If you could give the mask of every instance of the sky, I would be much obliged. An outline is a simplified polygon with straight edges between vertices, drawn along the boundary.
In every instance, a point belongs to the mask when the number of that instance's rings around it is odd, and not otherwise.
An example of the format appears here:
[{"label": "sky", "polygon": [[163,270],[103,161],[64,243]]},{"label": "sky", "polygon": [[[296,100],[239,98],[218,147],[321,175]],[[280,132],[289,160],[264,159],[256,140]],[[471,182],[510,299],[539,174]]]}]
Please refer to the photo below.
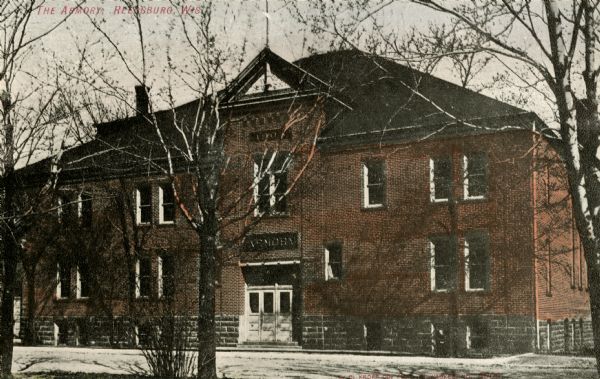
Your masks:
[{"label": "sky", "polygon": [[[131,17],[123,11],[121,0],[88,0],[84,6],[92,13],[89,17],[83,14],[75,14],[43,41],[43,53],[31,57],[32,65],[44,65],[58,60],[68,66],[78,63],[77,51],[86,45],[86,55],[122,88],[131,88],[131,97],[136,80],[115,57],[107,58],[112,48],[107,42],[91,25],[90,17],[100,22],[104,31],[125,55],[133,72],[137,74],[141,73],[140,46]],[[191,51],[181,40],[180,24],[176,15],[166,13],[172,6],[168,0],[145,0],[140,4],[158,14],[145,14],[142,19],[145,35],[145,47],[151,56],[148,60],[149,84],[156,97],[159,88],[164,88],[169,79],[176,96],[175,104],[185,103],[196,97],[182,80],[171,79],[166,69],[167,51],[174,62],[184,68]],[[214,0],[213,26],[217,32],[218,43],[231,49],[240,61],[226,68],[230,79],[266,45],[266,31],[265,0]],[[291,61],[307,56],[312,51],[326,51],[329,46],[325,37],[314,35],[295,20],[285,6],[285,0],[269,0],[269,46],[274,52]],[[380,20],[391,29],[401,34],[413,27],[424,28],[429,24],[443,22],[445,18],[440,14],[404,0],[399,0],[379,14]],[[32,31],[43,30],[64,18],[63,12],[78,2],[74,0],[46,0],[46,3],[32,19]],[[193,12],[205,12],[206,0],[188,0],[184,3]],[[481,76],[483,81],[493,81],[493,76],[505,68],[492,64]],[[483,93],[499,98],[509,98],[512,94],[501,88],[492,87]],[[317,10],[309,8],[306,0],[296,0],[300,11],[307,15],[313,14]],[[442,69],[435,73],[447,80],[457,82],[457,78],[447,70]],[[524,33],[522,38],[517,38],[524,47],[532,43]],[[547,109],[540,109],[537,113],[546,113]],[[335,4],[331,1],[324,0],[327,4]]]}]

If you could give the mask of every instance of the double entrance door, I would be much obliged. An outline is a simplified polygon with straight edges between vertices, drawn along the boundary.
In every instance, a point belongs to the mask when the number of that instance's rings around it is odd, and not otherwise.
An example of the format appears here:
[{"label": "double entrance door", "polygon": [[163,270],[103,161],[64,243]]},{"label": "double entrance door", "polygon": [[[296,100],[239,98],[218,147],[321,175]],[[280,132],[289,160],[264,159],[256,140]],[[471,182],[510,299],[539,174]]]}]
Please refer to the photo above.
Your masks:
[{"label": "double entrance door", "polygon": [[272,286],[248,286],[246,289],[246,304],[247,338],[247,342],[292,342],[292,285],[274,285]]}]

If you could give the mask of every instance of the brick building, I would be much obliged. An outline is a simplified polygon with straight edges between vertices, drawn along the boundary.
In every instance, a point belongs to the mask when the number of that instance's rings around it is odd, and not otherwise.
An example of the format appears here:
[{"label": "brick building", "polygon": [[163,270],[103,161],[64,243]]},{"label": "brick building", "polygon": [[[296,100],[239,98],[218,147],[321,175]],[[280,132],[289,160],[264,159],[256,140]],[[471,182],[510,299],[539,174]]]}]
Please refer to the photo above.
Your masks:
[{"label": "brick building", "polygon": [[[386,59],[354,51],[341,51],[307,57],[291,64],[265,48],[219,96],[228,168],[222,176],[223,240],[232,241],[221,250],[216,305],[218,339],[220,346],[298,346],[311,349],[363,349],[432,354],[480,355],[534,351],[576,351],[592,344],[585,261],[573,224],[563,171],[538,116]],[[168,311],[194,319],[195,309],[197,238],[176,205],[172,188],[162,169],[167,162],[154,128],[148,124],[147,103],[143,90],[138,92],[138,116],[98,125],[96,139],[63,153],[59,190],[52,201],[59,206],[28,241],[27,250],[49,250],[35,268],[35,288],[24,295],[25,319],[32,318],[40,344],[95,344],[132,345],[144,337],[143,320]],[[154,114],[169,143],[182,144],[169,125],[193,119],[199,103],[194,102]],[[178,174],[175,186],[183,202],[194,195],[187,165],[175,156]],[[28,182],[45,170],[50,162],[40,162],[21,171]],[[51,227],[55,228],[52,244],[38,237]]]}]

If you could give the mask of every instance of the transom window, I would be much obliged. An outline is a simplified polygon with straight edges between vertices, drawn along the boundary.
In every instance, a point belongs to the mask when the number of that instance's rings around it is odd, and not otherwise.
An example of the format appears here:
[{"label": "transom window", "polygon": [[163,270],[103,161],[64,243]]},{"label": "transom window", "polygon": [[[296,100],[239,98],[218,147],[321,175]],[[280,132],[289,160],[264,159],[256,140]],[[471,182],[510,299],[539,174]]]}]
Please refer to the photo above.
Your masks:
[{"label": "transom window", "polygon": [[431,261],[431,287],[432,291],[449,291],[456,288],[456,279],[457,263],[455,238],[447,236],[449,237],[438,237],[430,239]]},{"label": "transom window", "polygon": [[444,157],[440,158],[432,158],[430,161],[430,193],[431,201],[435,202],[448,201],[451,196],[451,184],[452,180],[451,159],[448,157]]},{"label": "transom window", "polygon": [[277,152],[279,153],[271,153],[255,157],[254,170],[254,194],[256,207],[255,212],[256,215],[270,214],[283,214],[287,213],[287,203],[286,194],[288,187],[288,170],[290,163],[290,157],[289,153]]},{"label": "transom window", "polygon": [[474,199],[485,198],[487,191],[487,156],[483,153],[471,153],[463,156],[464,188],[464,199]]},{"label": "transom window", "polygon": [[363,176],[363,207],[368,208],[380,207],[384,205],[385,197],[385,166],[384,161],[380,160],[363,162],[362,166]]},{"label": "transom window", "polygon": [[138,224],[147,224],[151,223],[152,219],[152,194],[151,187],[147,185],[141,186],[136,189],[136,220]]}]

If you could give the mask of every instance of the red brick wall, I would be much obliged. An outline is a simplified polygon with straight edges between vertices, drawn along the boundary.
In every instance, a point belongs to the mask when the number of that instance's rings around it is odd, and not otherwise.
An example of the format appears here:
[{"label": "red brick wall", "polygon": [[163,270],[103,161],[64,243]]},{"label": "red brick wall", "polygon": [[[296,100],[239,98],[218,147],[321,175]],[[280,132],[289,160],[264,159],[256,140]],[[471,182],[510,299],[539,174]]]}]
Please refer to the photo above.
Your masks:
[{"label": "red brick wall", "polygon": [[536,253],[536,280],[538,304],[538,319],[558,320],[589,315],[589,296],[586,267],[577,232],[575,228],[571,206],[571,200],[568,193],[568,184],[565,169],[556,153],[546,142],[542,140],[536,150],[535,170],[536,184],[535,191]]}]

